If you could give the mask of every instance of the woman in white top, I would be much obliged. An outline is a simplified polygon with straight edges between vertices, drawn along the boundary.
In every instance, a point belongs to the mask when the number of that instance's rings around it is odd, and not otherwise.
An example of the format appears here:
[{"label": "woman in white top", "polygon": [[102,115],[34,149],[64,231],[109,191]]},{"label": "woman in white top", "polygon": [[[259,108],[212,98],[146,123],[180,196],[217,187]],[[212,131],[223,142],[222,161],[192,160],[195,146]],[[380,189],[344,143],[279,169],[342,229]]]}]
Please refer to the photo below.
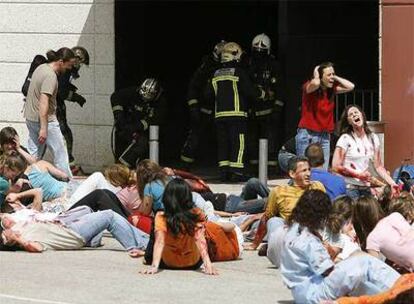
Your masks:
[{"label": "woman in white top", "polygon": [[[347,184],[347,195],[356,198],[362,195],[371,195],[371,187],[382,186],[389,184],[395,193],[398,188],[396,184],[383,166],[380,153],[380,143],[377,135],[372,132],[367,125],[365,113],[356,105],[350,105],[345,108],[342,114],[339,125],[341,135],[336,145],[332,163],[333,170],[341,175],[343,175]],[[369,169],[370,165],[376,170],[381,180],[372,176]]]}]

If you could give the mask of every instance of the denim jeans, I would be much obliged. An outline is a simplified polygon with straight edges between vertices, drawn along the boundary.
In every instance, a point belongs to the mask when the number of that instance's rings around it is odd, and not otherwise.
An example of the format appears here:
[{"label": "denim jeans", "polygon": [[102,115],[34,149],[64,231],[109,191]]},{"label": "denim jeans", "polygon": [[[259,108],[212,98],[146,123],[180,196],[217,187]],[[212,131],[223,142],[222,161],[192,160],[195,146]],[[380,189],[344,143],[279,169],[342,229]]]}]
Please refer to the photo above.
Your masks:
[{"label": "denim jeans", "polygon": [[347,188],[346,191],[346,195],[350,197],[355,200],[362,196],[368,196],[373,195],[368,187],[366,188]]},{"label": "denim jeans", "polygon": [[297,156],[304,156],[306,148],[312,143],[319,143],[322,147],[324,155],[324,169],[327,170],[329,166],[330,154],[330,134],[326,132],[317,132],[302,128],[298,128],[296,137],[296,150]]},{"label": "denim jeans", "polygon": [[260,196],[261,198],[265,198],[269,196],[270,191],[268,187],[260,182],[259,179],[255,178],[250,178],[245,185],[242,190],[240,197],[245,200],[257,199],[257,196]]},{"label": "denim jeans", "polygon": [[105,229],[109,231],[117,241],[119,241],[126,250],[137,249],[145,250],[149,240],[149,235],[132,226],[126,219],[111,210],[104,210],[85,215],[80,218],[76,221],[71,223],[68,227],[83,237],[86,243],[88,243],[97,235],[103,232]]},{"label": "denim jeans", "polygon": [[59,122],[57,120],[48,122],[48,127],[46,143],[41,145],[38,141],[38,139],[40,128],[40,123],[32,121],[26,120],[26,124],[29,132],[28,149],[29,153],[38,159],[42,158],[47,146],[52,153],[54,160],[54,165],[59,169],[66,173],[70,178],[72,175],[69,165],[69,160],[67,150],[64,143],[64,139],[59,126]]},{"label": "denim jeans", "polygon": [[280,150],[278,156],[278,163],[280,168],[283,172],[288,173],[288,163],[290,159],[296,155],[285,150]]},{"label": "denim jeans", "polygon": [[271,263],[278,268],[280,267],[281,253],[283,242],[284,237],[287,231],[285,227],[285,222],[282,218],[278,217],[273,217],[268,220],[267,224],[268,244],[267,252],[267,256]]}]

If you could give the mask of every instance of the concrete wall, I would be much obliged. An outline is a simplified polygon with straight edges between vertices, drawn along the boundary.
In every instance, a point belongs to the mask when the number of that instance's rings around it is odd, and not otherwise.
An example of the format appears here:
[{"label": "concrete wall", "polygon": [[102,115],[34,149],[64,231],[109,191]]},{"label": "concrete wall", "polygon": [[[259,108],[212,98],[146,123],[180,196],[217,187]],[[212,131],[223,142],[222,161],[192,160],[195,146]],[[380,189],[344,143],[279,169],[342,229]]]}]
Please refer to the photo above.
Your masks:
[{"label": "concrete wall", "polygon": [[389,170],[393,170],[400,165],[402,160],[408,159],[411,164],[414,164],[414,54],[414,0],[384,0],[382,3],[382,25],[381,42],[382,58],[381,80],[382,100],[382,119],[385,123],[385,162],[386,166]]},{"label": "concrete wall", "polygon": [[78,163],[88,171],[96,170],[113,161],[110,146],[110,134],[112,122],[112,115],[108,96],[114,91],[114,57],[114,0],[7,0],[0,3],[0,127],[10,125],[16,128],[21,136],[23,145],[27,145],[27,132],[21,111],[23,106],[23,95],[19,92],[29,68],[32,58],[37,54],[45,54],[47,50],[52,49],[56,50],[63,46],[72,47],[78,45],[85,47],[89,52],[91,59],[89,67],[83,66],[80,71],[81,77],[73,83],[79,88],[79,93],[87,99],[87,103],[81,109],[78,104],[67,102],[67,116],[74,135],[74,155]]}]

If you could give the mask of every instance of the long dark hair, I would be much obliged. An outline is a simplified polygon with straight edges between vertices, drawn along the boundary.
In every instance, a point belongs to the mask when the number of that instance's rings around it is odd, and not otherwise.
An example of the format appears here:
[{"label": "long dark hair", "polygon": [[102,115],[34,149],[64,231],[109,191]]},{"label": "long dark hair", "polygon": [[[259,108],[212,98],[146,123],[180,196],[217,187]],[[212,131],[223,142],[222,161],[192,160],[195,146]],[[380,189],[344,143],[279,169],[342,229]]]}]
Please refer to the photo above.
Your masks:
[{"label": "long dark hair", "polygon": [[290,226],[295,223],[297,223],[303,228],[307,227],[309,231],[315,235],[319,235],[318,231],[324,226],[327,219],[330,213],[332,205],[329,196],[324,192],[320,190],[306,190],[300,198],[297,203],[296,207],[294,208],[290,217],[288,220],[288,225]]},{"label": "long dark hair", "polygon": [[195,206],[193,201],[190,186],[182,179],[176,178],[169,182],[166,187],[163,196],[164,212],[167,222],[167,226],[170,232],[176,237],[179,233],[193,235],[197,224],[200,220],[199,214],[193,212],[192,210]]},{"label": "long dark hair", "polygon": [[366,116],[363,110],[357,105],[348,105],[343,111],[341,115],[341,117],[339,121],[339,133],[340,135],[344,134],[348,134],[352,136],[353,129],[351,125],[349,124],[348,119],[348,113],[350,108],[354,107],[358,109],[362,114],[363,120],[363,128],[365,132],[368,137],[372,132],[369,128],[367,124]]},{"label": "long dark hair", "polygon": [[71,49],[66,47],[62,47],[57,51],[49,50],[46,54],[48,62],[53,62],[57,61],[62,60],[65,62],[75,58],[75,54],[74,53]]},{"label": "long dark hair", "polygon": [[168,179],[167,175],[163,172],[162,168],[155,162],[149,159],[144,159],[138,163],[136,172],[137,180],[137,185],[139,193],[141,198],[143,198],[143,194],[144,190],[146,184],[156,180],[161,180],[164,184],[167,184]]},{"label": "long dark hair", "polygon": [[366,241],[368,236],[372,231],[380,220],[384,217],[384,212],[377,200],[372,196],[361,196],[354,202],[353,207],[353,223],[355,231],[360,242],[361,247],[364,251],[366,247]]},{"label": "long dark hair", "polygon": [[[328,62],[323,62],[320,64],[319,65],[318,71],[321,83],[322,83],[323,72],[325,68],[334,67],[334,65],[332,62],[326,61]],[[327,96],[330,101],[334,94],[334,89],[332,88],[326,88]],[[319,96],[323,96],[323,90],[321,86],[320,86],[317,91],[317,93]]]}]

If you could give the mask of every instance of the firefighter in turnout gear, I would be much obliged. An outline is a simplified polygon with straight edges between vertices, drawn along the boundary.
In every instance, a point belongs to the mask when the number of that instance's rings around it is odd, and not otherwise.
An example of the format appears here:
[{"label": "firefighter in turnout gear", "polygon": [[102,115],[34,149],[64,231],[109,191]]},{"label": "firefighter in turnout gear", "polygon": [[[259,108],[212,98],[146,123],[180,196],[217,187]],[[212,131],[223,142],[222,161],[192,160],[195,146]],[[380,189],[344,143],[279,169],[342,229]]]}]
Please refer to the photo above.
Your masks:
[{"label": "firefighter in turnout gear", "polygon": [[83,107],[86,101],[84,97],[77,93],[77,87],[71,83],[71,81],[80,78],[79,70],[82,65],[89,65],[89,55],[86,49],[80,46],[72,47],[72,50],[75,54],[75,63],[71,70],[68,71],[63,74],[58,76],[58,91],[56,100],[57,104],[56,114],[63,137],[64,136],[68,153],[70,166],[73,175],[82,174],[82,170],[79,166],[75,164],[75,160],[73,154],[73,135],[67,121],[67,117],[65,100],[76,103]]},{"label": "firefighter in turnout gear", "polygon": [[221,54],[222,67],[215,71],[215,72],[206,92],[207,96],[215,100],[215,116],[218,151],[218,163],[222,180],[234,182],[245,181],[246,177],[243,175],[245,150],[246,146],[245,137],[247,126],[246,126],[248,114],[249,102],[253,102],[258,98],[264,98],[264,92],[253,85],[246,71],[239,67],[239,63],[242,53],[240,46],[234,42],[230,42],[225,45]]},{"label": "firefighter in turnout gear", "polygon": [[150,125],[159,125],[164,120],[167,108],[166,101],[163,95],[163,90],[158,80],[151,78],[147,78],[138,86],[129,87],[115,92],[111,95],[111,104],[114,117],[114,126],[112,136],[112,145],[114,156],[116,161],[124,164],[131,168],[135,168],[137,162],[142,159],[148,157],[148,134]]},{"label": "firefighter in turnout gear", "polygon": [[263,33],[256,36],[252,41],[252,49],[251,57],[249,61],[249,73],[254,84],[264,90],[266,94],[264,99],[259,99],[255,102],[251,104],[248,127],[248,131],[249,144],[248,149],[249,163],[257,169],[258,159],[259,139],[262,138],[268,139],[268,165],[277,167],[277,151],[278,151],[282,134],[282,112],[284,104],[277,98],[278,90],[280,70],[278,63],[275,58],[270,52],[271,48],[271,39]]},{"label": "firefighter in turnout gear", "polygon": [[212,52],[204,57],[200,66],[193,75],[188,86],[187,99],[187,104],[189,108],[190,118],[190,129],[187,137],[181,152],[181,160],[184,167],[187,168],[194,162],[197,150],[202,136],[206,131],[210,132],[214,127],[214,119],[213,115],[214,109],[214,103],[205,99],[204,92],[207,85],[213,74],[220,66],[220,56],[223,48],[226,43],[224,40],[216,44]]}]

